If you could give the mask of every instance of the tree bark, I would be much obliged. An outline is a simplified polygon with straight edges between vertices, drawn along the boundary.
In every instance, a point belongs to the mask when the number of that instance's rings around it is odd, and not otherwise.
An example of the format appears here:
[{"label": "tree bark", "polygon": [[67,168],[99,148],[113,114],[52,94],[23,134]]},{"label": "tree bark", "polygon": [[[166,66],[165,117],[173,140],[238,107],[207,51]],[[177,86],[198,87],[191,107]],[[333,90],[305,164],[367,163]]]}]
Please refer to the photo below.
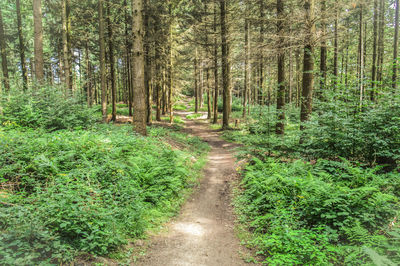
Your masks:
[{"label": "tree bark", "polygon": [[22,30],[22,22],[20,6],[20,0],[16,0],[16,1],[17,23],[18,27],[19,47],[20,59],[22,73],[23,85],[23,89],[27,91],[28,85],[28,77],[25,59],[25,48]]},{"label": "tree bark", "polygon": [[104,26],[103,7],[103,0],[99,0],[98,4],[99,11],[98,9],[99,17],[99,35],[100,57],[99,59],[100,63],[100,68],[101,90],[101,96],[102,114],[103,122],[106,123],[107,121],[107,97],[106,76],[105,55],[105,40],[104,42],[105,34]]},{"label": "tree bark", "polygon": [[335,20],[334,41],[334,64],[333,68],[334,82],[334,88],[336,88],[338,79],[338,35],[339,19],[338,0],[336,0],[336,8],[335,12],[336,12],[335,16]]},{"label": "tree bark", "polygon": [[69,49],[70,45],[69,43],[70,39],[70,13],[69,0],[63,0],[62,3],[62,35],[63,51],[63,55],[64,77],[64,81],[69,92],[73,91],[72,90],[72,84],[71,61],[71,50]]},{"label": "tree bark", "polygon": [[211,119],[212,114],[211,111],[211,99],[210,82],[209,84],[210,80],[209,67],[207,67],[206,71],[206,75],[207,91],[207,119]]},{"label": "tree bark", "polygon": [[194,89],[195,105],[195,113],[198,113],[199,103],[199,96],[198,79],[198,54],[197,47],[195,52],[194,67],[194,71],[195,85]]},{"label": "tree bark", "polygon": [[[263,99],[264,71],[264,53],[262,49],[263,48],[260,48],[259,57],[259,72],[258,79],[259,85],[257,101],[258,101],[258,104],[263,105]],[[264,16],[265,18],[264,9],[264,0],[260,0],[259,2],[260,18],[260,23],[259,42],[259,46],[262,46],[264,43]],[[271,103],[271,98],[269,93],[268,95],[268,105],[272,104]]]},{"label": "tree bark", "polygon": [[321,95],[325,89],[327,76],[327,55],[326,34],[326,1],[324,0],[321,3],[321,14],[322,12],[321,27],[322,35],[320,51],[320,90],[319,94]]},{"label": "tree bark", "polygon": [[[377,70],[377,82],[381,84],[382,83],[383,73],[384,52],[384,43],[385,23],[385,0],[381,0],[380,2],[380,6],[379,11],[380,12],[379,17],[379,34],[378,49]],[[376,94],[375,96],[375,101],[376,99]]]},{"label": "tree bark", "polygon": [[314,61],[313,56],[315,33],[314,4],[314,0],[306,0],[304,5],[305,9],[306,17],[305,22],[307,30],[306,34],[304,50],[303,73],[303,83],[301,107],[301,113],[300,117],[301,121],[301,130],[305,129],[303,123],[309,120],[312,110],[312,99],[314,84],[314,78],[313,74],[314,68]]},{"label": "tree bark", "polygon": [[396,90],[397,86],[397,72],[399,64],[398,58],[398,46],[399,26],[399,0],[396,0],[395,2],[396,6],[395,13],[395,28],[394,43],[393,60],[393,64],[392,83],[392,87],[394,91]]},{"label": "tree bark", "polygon": [[172,31],[172,22],[173,24],[172,15],[172,4],[170,0],[169,3],[169,15],[170,17],[168,35],[168,50],[169,52],[167,56],[168,56],[168,97],[169,103],[168,101],[169,112],[170,124],[174,123],[173,122],[173,76],[172,78],[173,72],[172,51],[172,38],[173,40]]},{"label": "tree bark", "polygon": [[5,37],[3,20],[1,10],[0,8],[0,49],[2,61],[3,84],[5,91],[9,91],[10,89],[9,77],[8,68],[7,54],[6,47]]},{"label": "tree bark", "polygon": [[217,6],[216,1],[218,0],[214,0],[214,6],[213,4],[214,10],[214,20],[213,24],[214,40],[214,91],[213,104],[214,108],[213,119],[213,124],[219,123],[218,122],[218,99],[219,95],[218,78],[218,51],[217,30]]},{"label": "tree bark", "polygon": [[284,109],[285,103],[285,91],[286,87],[285,72],[285,54],[283,49],[284,47],[284,17],[283,19],[284,5],[283,0],[277,0],[277,16],[278,20],[277,27],[277,32],[279,40],[278,41],[278,67],[277,72],[278,74],[277,79],[278,83],[277,100],[277,112],[278,118],[276,126],[276,135],[284,135],[285,123],[284,125],[285,115]]},{"label": "tree bark", "polygon": [[162,115],[165,115],[167,111],[167,97],[166,80],[166,71],[165,67],[163,67],[162,72]]},{"label": "tree bark", "polygon": [[34,44],[35,66],[35,74],[37,82],[42,83],[43,83],[44,79],[44,70],[43,47],[43,34],[42,19],[42,15],[41,0],[33,0],[34,27]]},{"label": "tree bark", "polygon": [[378,31],[378,12],[379,14],[378,7],[378,0],[374,0],[374,6],[373,27],[373,48],[372,63],[371,84],[371,88],[370,97],[371,101],[375,100],[375,90],[377,74],[377,61]]},{"label": "tree bark", "polygon": [[229,52],[229,46],[227,36],[228,36],[227,17],[226,0],[220,0],[220,14],[221,34],[222,66],[222,75],[223,97],[223,122],[222,129],[229,129],[229,119],[231,107],[231,92],[230,75]]},{"label": "tree bark", "polygon": [[[248,92],[250,88],[249,83],[250,78],[249,71],[249,64],[250,60],[249,47],[250,44],[249,39],[249,19],[246,17],[245,19],[245,66],[244,76],[245,74],[244,81],[243,104],[243,108],[242,117],[244,118],[246,115],[246,107],[248,103]],[[246,16],[249,15],[248,14],[247,9],[247,5],[246,7]]]},{"label": "tree bark", "polygon": [[93,98],[92,79],[91,66],[90,62],[89,49],[89,41],[87,38],[85,47],[86,65],[86,82],[85,87],[86,85],[87,99],[87,103],[89,107],[91,107],[93,103]]},{"label": "tree bark", "polygon": [[204,88],[203,90],[204,84],[204,62],[202,56],[201,50],[200,48],[199,65],[199,98],[199,107],[200,109],[203,108],[204,101],[203,97],[204,93]]},{"label": "tree bark", "polygon": [[150,7],[149,6],[149,0],[144,0],[144,11],[145,9],[144,18],[144,26],[145,30],[144,40],[145,62],[145,69],[144,74],[145,84],[146,106],[146,123],[151,126],[152,120],[152,86],[151,82],[152,76],[151,71],[151,67],[152,61],[151,63],[150,46],[150,31],[151,29],[149,23],[149,16],[148,11]]},{"label": "tree bark", "polygon": [[[156,85],[155,89],[156,99],[156,119],[157,121],[161,121],[161,105],[162,83],[161,72],[162,72],[160,63],[157,63],[156,68]],[[158,56],[155,57],[158,58],[159,58],[158,52],[156,52]],[[155,50],[158,51],[158,49]]]},{"label": "tree bark", "polygon": [[364,45],[363,40],[364,42],[363,31],[363,23],[364,25],[363,18],[363,7],[361,3],[360,7],[359,24],[359,74],[358,72],[359,78],[359,99],[360,110],[362,110],[363,101],[364,95]]},{"label": "tree bark", "polygon": [[115,61],[114,57],[113,36],[113,32],[111,18],[111,14],[110,3],[107,3],[107,16],[108,38],[108,46],[109,50],[108,54],[110,67],[110,79],[111,91],[112,111],[112,115],[111,119],[112,121],[116,121],[117,111],[116,104],[117,100],[116,81],[114,62]]},{"label": "tree bark", "polygon": [[299,107],[301,102],[301,63],[301,54],[300,49],[296,49],[295,53],[296,65],[296,107]]},{"label": "tree bark", "polygon": [[133,73],[134,91],[133,110],[134,108],[133,119],[133,127],[136,132],[144,136],[147,135],[146,122],[146,106],[145,91],[144,68],[145,60],[144,60],[143,31],[143,0],[132,0],[133,24],[132,28],[133,30],[133,67],[134,71]]},{"label": "tree bark", "polygon": [[290,104],[291,102],[292,104],[293,92],[293,56],[292,51],[293,50],[289,49],[289,63],[288,67],[289,69],[289,73],[288,92],[285,98],[286,98],[286,103]]},{"label": "tree bark", "polygon": [[128,101],[129,116],[132,116],[132,85],[131,56],[131,45],[128,24],[129,26],[128,11],[128,5],[127,0],[124,0],[124,5],[125,13],[124,11],[125,21],[125,40],[126,60],[126,69],[127,75],[126,79],[127,81]]}]

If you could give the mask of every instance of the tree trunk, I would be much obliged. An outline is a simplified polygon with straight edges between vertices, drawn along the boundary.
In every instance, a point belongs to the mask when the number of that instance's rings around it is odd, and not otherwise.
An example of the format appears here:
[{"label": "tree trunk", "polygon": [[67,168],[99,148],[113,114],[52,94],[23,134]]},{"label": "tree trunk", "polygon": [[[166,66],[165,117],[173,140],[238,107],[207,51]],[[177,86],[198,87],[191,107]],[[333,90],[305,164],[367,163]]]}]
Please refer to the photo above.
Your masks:
[{"label": "tree trunk", "polygon": [[[258,104],[263,105],[263,99],[264,71],[264,53],[262,48],[260,48],[259,61],[259,72],[258,79],[259,84],[258,97]],[[259,46],[262,46],[264,43],[264,16],[265,18],[264,9],[264,0],[260,0],[259,3],[260,16],[260,20],[261,26],[260,24],[259,41]],[[269,93],[268,95],[268,105],[272,104],[271,103],[271,98]]]},{"label": "tree trunk", "polygon": [[320,51],[320,90],[319,95],[323,94],[324,88],[325,90],[327,75],[327,55],[326,34],[326,23],[325,19],[326,15],[326,1],[324,0],[321,3],[321,14],[322,12],[321,27],[322,35]]},{"label": "tree trunk", "polygon": [[375,92],[374,90],[376,85],[377,71],[377,61],[378,31],[378,0],[374,0],[374,8],[373,29],[373,52],[372,61],[371,86],[370,98],[372,102],[373,101],[375,100]]},{"label": "tree trunk", "polygon": [[172,37],[173,39],[172,32],[172,22],[173,24],[172,17],[172,4],[170,0],[169,3],[169,14],[170,18],[169,23],[168,50],[169,52],[167,56],[168,56],[168,96],[169,103],[168,101],[169,112],[170,124],[174,123],[173,122],[173,76],[172,78],[173,72],[172,51]]},{"label": "tree trunk", "polygon": [[[161,68],[161,64],[159,61],[156,66],[156,92],[155,90],[156,96],[156,119],[157,121],[161,121],[161,101],[162,87],[162,83],[161,72],[162,72]],[[158,49],[156,49],[157,56],[155,57],[158,58],[159,58]]]},{"label": "tree trunk", "polygon": [[132,73],[131,64],[132,66],[131,54],[129,46],[128,45],[126,53],[126,57],[127,79],[128,100],[128,109],[129,116],[131,116],[133,115],[132,108],[133,102],[132,104],[133,99],[132,84]]},{"label": "tree trunk", "polygon": [[167,111],[167,103],[166,86],[166,71],[165,67],[163,67],[162,74],[162,115],[165,115]]},{"label": "tree trunk", "polygon": [[207,119],[211,119],[212,114],[211,105],[211,99],[210,82],[209,84],[210,80],[209,67],[207,67],[206,72],[207,91]]},{"label": "tree trunk", "polygon": [[64,81],[66,85],[67,90],[71,92],[72,90],[72,84],[71,61],[71,50],[69,49],[70,45],[69,46],[70,34],[70,13],[69,0],[63,0],[62,3],[62,35],[63,51],[63,55],[64,77]]},{"label": "tree trunk", "polygon": [[229,46],[227,38],[228,34],[226,0],[220,0],[220,12],[221,14],[220,19],[221,29],[221,33],[222,65],[222,75],[223,97],[223,122],[222,129],[229,129],[229,119],[231,107],[231,94],[230,75],[229,52]]},{"label": "tree trunk", "polygon": [[333,68],[334,82],[334,87],[335,89],[337,85],[338,75],[338,34],[339,20],[338,1],[339,0],[336,0],[336,8],[335,12],[336,12],[335,16],[335,20],[334,41],[334,64]]},{"label": "tree trunk", "polygon": [[292,102],[293,90],[293,66],[292,51],[290,48],[288,52],[289,56],[289,60],[288,64],[289,72],[289,76],[288,87],[287,92],[285,97],[286,99],[286,103],[290,104]]},{"label": "tree trunk", "polygon": [[314,0],[306,0],[304,5],[306,14],[306,18],[305,22],[307,29],[305,41],[304,51],[303,72],[303,83],[301,107],[301,117],[300,115],[301,123],[300,129],[303,130],[305,125],[303,123],[309,120],[312,110],[312,99],[314,84],[314,78],[313,74],[314,68],[314,61],[313,56],[315,33],[314,4]]},{"label": "tree trunk", "polygon": [[103,7],[103,0],[99,0],[98,13],[99,11],[99,35],[100,57],[100,68],[101,90],[101,96],[102,114],[103,122],[106,123],[107,121],[107,97],[106,76],[105,55],[105,40],[104,42],[105,34],[104,26]]},{"label": "tree trunk", "polygon": [[277,100],[277,112],[278,118],[276,126],[276,135],[284,135],[285,123],[284,125],[285,115],[284,109],[285,103],[285,91],[286,87],[285,72],[285,54],[283,49],[284,43],[284,17],[283,19],[284,5],[283,0],[277,0],[277,16],[278,20],[277,27],[277,33],[279,37],[278,44],[278,67],[277,71],[278,75],[277,79],[278,83]]},{"label": "tree trunk", "polygon": [[43,34],[42,19],[42,15],[41,0],[33,0],[34,27],[34,44],[35,66],[35,74],[37,82],[42,83],[43,83],[44,79],[44,70],[43,47]]},{"label": "tree trunk", "polygon": [[197,47],[195,52],[194,67],[194,71],[195,85],[194,89],[195,105],[195,113],[198,113],[199,103],[199,96],[198,79],[198,56]]},{"label": "tree trunk", "polygon": [[349,60],[349,44],[347,44],[346,47],[346,51],[345,68],[344,70],[345,74],[345,88],[348,88],[348,78],[349,70],[348,72]]},{"label": "tree trunk", "polygon": [[89,41],[87,38],[85,47],[86,65],[86,83],[87,101],[88,106],[91,107],[93,103],[93,97],[92,82],[91,69],[89,51]]},{"label": "tree trunk", "polygon": [[108,38],[108,46],[109,50],[108,54],[110,67],[110,80],[111,90],[112,112],[112,116],[111,120],[116,122],[117,111],[116,107],[117,97],[116,84],[116,80],[114,62],[114,57],[113,36],[113,32],[111,18],[111,14],[110,3],[107,3],[107,16]]},{"label": "tree trunk", "polygon": [[363,18],[363,7],[364,6],[360,5],[359,26],[359,76],[359,100],[360,110],[362,110],[363,101],[364,93],[364,45],[363,40],[364,42],[363,33],[363,23],[364,25]]},{"label": "tree trunk", "polygon": [[129,7],[128,6],[127,0],[124,0],[124,7],[125,11],[124,15],[125,17],[125,42],[126,56],[126,60],[127,78],[126,76],[127,82],[128,98],[128,102],[129,116],[132,116],[132,98],[133,100],[132,93],[132,81],[131,60],[131,55],[130,57],[131,51],[131,45],[128,26],[129,25],[128,12]]},{"label": "tree trunk", "polygon": [[384,43],[385,23],[385,0],[381,0],[380,4],[380,8],[379,29],[378,53],[377,66],[377,82],[382,83],[383,76],[383,72],[384,52]]},{"label": "tree trunk", "polygon": [[298,107],[300,106],[301,98],[301,54],[300,49],[296,49],[295,53],[296,65],[296,107]]},{"label": "tree trunk", "polygon": [[[250,78],[249,71],[249,63],[250,59],[249,48],[250,43],[249,40],[249,21],[247,17],[245,20],[245,71],[244,86],[243,99],[243,110],[242,117],[244,118],[246,115],[246,107],[248,103],[248,93],[250,85],[249,82]],[[246,15],[248,15],[248,12],[246,12]],[[247,10],[247,5],[246,8]]]},{"label": "tree trunk", "polygon": [[219,95],[218,78],[218,51],[217,30],[217,6],[216,1],[218,0],[214,0],[214,20],[213,24],[214,38],[214,88],[213,107],[214,105],[213,124],[219,123],[218,122],[218,99]]},{"label": "tree trunk", "polygon": [[16,4],[17,20],[18,28],[19,46],[20,60],[22,73],[23,85],[23,89],[27,91],[28,85],[28,77],[25,59],[25,48],[23,36],[22,31],[22,22],[20,6],[20,0],[16,0]]},{"label": "tree trunk", "polygon": [[0,8],[0,46],[2,62],[3,82],[4,87],[6,91],[9,91],[10,89],[9,79],[8,66],[7,57],[6,46],[5,37],[3,20],[1,10]]},{"label": "tree trunk", "polygon": [[132,0],[133,24],[132,28],[133,30],[133,65],[134,72],[133,73],[134,91],[133,110],[134,108],[133,119],[133,124],[134,130],[138,133],[142,135],[147,135],[146,122],[146,106],[145,91],[144,68],[145,61],[144,58],[143,35],[143,0]]},{"label": "tree trunk", "polygon": [[200,109],[203,108],[204,100],[203,101],[204,88],[203,90],[204,84],[204,64],[201,51],[200,49],[199,70],[199,106]]},{"label": "tree trunk", "polygon": [[397,56],[398,56],[398,46],[399,26],[399,0],[396,0],[395,2],[396,6],[395,13],[395,28],[394,43],[393,60],[393,64],[392,83],[392,88],[394,89],[394,93],[397,87],[397,74],[398,64],[399,64]]},{"label": "tree trunk", "polygon": [[144,11],[145,9],[144,18],[144,28],[145,33],[144,38],[145,65],[144,77],[145,81],[145,86],[146,108],[146,123],[151,126],[152,120],[152,90],[151,92],[152,87],[151,80],[152,76],[151,71],[151,66],[150,43],[150,32],[151,28],[149,24],[149,16],[148,12],[149,8],[149,0],[144,0]]}]

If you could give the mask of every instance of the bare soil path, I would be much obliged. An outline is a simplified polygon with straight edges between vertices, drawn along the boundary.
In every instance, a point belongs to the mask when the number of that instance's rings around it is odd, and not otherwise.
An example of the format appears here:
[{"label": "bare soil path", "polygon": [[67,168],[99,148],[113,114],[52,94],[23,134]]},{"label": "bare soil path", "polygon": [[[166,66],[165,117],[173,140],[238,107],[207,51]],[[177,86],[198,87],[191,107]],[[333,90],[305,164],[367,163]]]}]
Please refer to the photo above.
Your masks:
[{"label": "bare soil path", "polygon": [[[186,120],[185,127],[186,132],[199,137],[208,142],[211,147],[209,159],[204,171],[204,176],[198,188],[183,207],[180,216],[169,224],[167,232],[153,238],[147,254],[138,263],[138,265],[160,266],[169,265],[223,266],[248,265],[241,257],[241,247],[234,231],[234,216],[232,212],[230,193],[230,184],[235,178],[235,160],[232,154],[233,144],[223,141],[217,132],[210,129],[207,124]],[[177,115],[186,116],[188,112],[177,112]]]}]

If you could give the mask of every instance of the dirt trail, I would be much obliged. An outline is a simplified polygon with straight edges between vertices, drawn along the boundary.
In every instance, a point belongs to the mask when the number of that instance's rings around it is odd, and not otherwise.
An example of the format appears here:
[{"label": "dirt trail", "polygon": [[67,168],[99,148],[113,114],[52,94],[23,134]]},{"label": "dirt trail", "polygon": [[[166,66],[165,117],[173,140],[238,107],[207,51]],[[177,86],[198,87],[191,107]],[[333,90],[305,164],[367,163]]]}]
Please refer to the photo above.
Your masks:
[{"label": "dirt trail", "polygon": [[[211,151],[209,155],[209,160],[204,171],[204,176],[198,189],[185,204],[179,217],[168,225],[168,232],[154,238],[146,256],[139,261],[138,265],[160,266],[167,265],[193,265],[200,266],[204,265],[221,266],[247,265],[240,256],[241,247],[234,231],[234,218],[230,204],[230,184],[235,177],[235,161],[231,150],[235,145],[223,141],[216,132],[208,128],[209,125],[187,120],[184,131],[201,138],[211,146]],[[178,115],[185,116],[185,112],[178,112]]]}]

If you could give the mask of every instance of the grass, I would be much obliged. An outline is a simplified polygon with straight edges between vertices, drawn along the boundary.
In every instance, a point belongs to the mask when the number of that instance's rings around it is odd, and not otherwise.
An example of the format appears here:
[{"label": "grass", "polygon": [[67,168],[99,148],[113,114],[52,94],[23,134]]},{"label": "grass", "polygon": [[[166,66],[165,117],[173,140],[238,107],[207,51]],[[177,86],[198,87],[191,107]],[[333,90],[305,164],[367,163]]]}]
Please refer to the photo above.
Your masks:
[{"label": "grass", "polygon": [[[174,115],[173,120],[174,123],[179,125],[184,124],[184,123],[183,119],[179,116],[175,116]],[[161,120],[164,121],[168,121],[168,122],[170,121],[170,117],[168,116],[164,116],[166,117],[161,117]]]},{"label": "grass", "polygon": [[218,123],[219,124],[210,124],[210,128],[213,130],[218,130],[222,129],[222,125]]},{"label": "grass", "polygon": [[193,120],[197,119],[204,116],[204,114],[198,113],[196,114],[191,114],[186,116],[186,119]]},{"label": "grass", "polygon": [[183,111],[187,110],[187,106],[185,104],[181,103],[176,103],[175,105],[174,103],[173,109],[177,111]]}]

